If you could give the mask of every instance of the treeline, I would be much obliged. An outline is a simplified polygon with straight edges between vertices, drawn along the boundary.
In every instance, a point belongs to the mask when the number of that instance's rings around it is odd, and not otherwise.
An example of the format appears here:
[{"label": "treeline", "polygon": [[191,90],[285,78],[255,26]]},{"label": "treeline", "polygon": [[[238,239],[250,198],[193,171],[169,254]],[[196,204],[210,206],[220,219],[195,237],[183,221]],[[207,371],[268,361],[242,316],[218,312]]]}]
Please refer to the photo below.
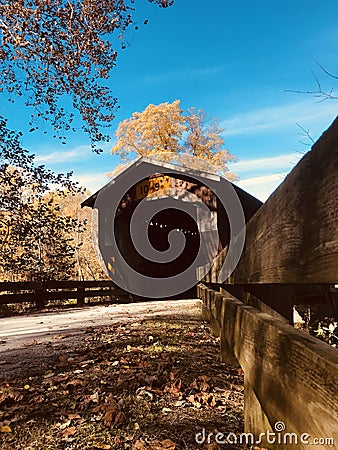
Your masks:
[{"label": "treeline", "polygon": [[21,148],[19,141],[20,135],[10,132],[2,123],[0,139],[0,281],[39,281],[72,279],[77,280],[104,279],[105,276],[97,260],[92,241],[92,210],[81,210],[80,203],[89,193],[71,181],[71,174],[56,174],[42,166],[35,166],[34,157]]}]

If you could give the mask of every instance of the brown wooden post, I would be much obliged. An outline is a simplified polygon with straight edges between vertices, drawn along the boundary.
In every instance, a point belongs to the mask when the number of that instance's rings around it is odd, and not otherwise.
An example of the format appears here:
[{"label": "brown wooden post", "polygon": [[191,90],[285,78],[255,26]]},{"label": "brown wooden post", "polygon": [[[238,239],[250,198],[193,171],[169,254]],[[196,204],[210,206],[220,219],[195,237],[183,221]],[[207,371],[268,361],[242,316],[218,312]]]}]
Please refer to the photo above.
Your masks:
[{"label": "brown wooden post", "polygon": [[226,311],[226,302],[225,298],[230,294],[224,289],[220,287],[220,293],[224,298],[221,305],[220,311],[218,312],[220,319],[221,332],[220,333],[220,351],[221,361],[227,364],[231,365],[235,367],[241,367],[235,355],[234,354],[232,344],[229,344],[227,337],[227,330],[232,328],[235,318],[226,314],[225,309]]},{"label": "brown wooden post", "polygon": [[[244,432],[252,434],[255,438],[259,437],[261,433],[273,432],[272,428],[266,415],[265,414],[261,404],[258,399],[252,387],[244,374]],[[261,446],[266,443],[266,439],[262,439]],[[279,447],[271,447],[271,444],[269,444],[269,449]]]},{"label": "brown wooden post", "polygon": [[85,303],[85,288],[81,286],[78,286],[77,289],[77,305],[79,306],[83,306]]},{"label": "brown wooden post", "polygon": [[42,282],[40,282],[39,281],[38,286],[35,290],[34,295],[35,293],[35,301],[36,307],[40,309],[44,307],[46,303],[46,298],[44,286]]}]

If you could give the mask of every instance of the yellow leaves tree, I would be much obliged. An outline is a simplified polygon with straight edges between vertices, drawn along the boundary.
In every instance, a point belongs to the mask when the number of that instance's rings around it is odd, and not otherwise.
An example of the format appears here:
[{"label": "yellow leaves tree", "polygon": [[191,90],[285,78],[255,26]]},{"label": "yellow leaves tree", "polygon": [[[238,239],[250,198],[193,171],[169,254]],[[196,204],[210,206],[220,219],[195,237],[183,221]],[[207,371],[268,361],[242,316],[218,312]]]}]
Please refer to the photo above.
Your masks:
[{"label": "yellow leaves tree", "polygon": [[127,159],[127,157],[136,153],[141,156],[145,156],[162,152],[177,152],[184,149],[180,144],[183,134],[186,130],[185,120],[180,107],[180,101],[177,100],[172,103],[163,103],[159,105],[149,104],[143,112],[135,112],[130,119],[125,120],[120,123],[116,132],[117,143],[112,149],[112,153],[119,154],[122,159]]},{"label": "yellow leaves tree", "polygon": [[222,134],[224,130],[220,128],[216,120],[208,123],[205,115],[201,109],[191,108],[185,113],[181,108],[179,99],[171,103],[166,102],[158,105],[149,104],[143,112],[134,112],[132,117],[121,122],[118,127],[116,133],[117,142],[112,148],[111,153],[119,155],[123,161],[136,156],[154,156],[168,160],[168,158],[179,159],[183,163],[189,161],[190,166],[193,159],[188,157],[198,157],[204,167],[196,167],[204,170],[212,165],[219,172],[231,180],[237,179],[236,174],[231,173],[227,165],[230,161],[235,161],[236,157],[224,148],[224,141]]},{"label": "yellow leaves tree", "polygon": [[[80,280],[101,280],[107,278],[103,270],[98,261],[94,246],[94,242],[92,234],[95,229],[96,231],[97,225],[93,220],[93,211],[88,208],[81,208],[81,202],[85,200],[91,193],[84,189],[80,192],[75,193],[65,189],[62,196],[57,198],[57,204],[61,214],[70,217],[82,226],[80,227],[74,227],[68,231],[68,237],[73,240],[75,245],[74,262],[74,269],[73,278]],[[53,198],[56,194],[52,192],[48,194],[49,198]]]},{"label": "yellow leaves tree", "polygon": [[42,186],[42,180],[36,177],[34,172],[19,168],[2,165],[0,169],[0,281],[26,281],[43,280],[89,279],[102,278],[103,272],[97,261],[91,238],[91,216],[89,211],[81,210],[79,205],[86,196],[86,192],[81,192],[80,188],[57,189],[46,191],[46,187]]},{"label": "yellow leaves tree", "polygon": [[206,161],[216,168],[221,173],[227,177],[230,181],[235,181],[239,177],[230,171],[227,164],[235,161],[238,159],[226,149],[224,147],[224,140],[222,136],[224,129],[219,127],[217,120],[213,120],[210,124],[207,123],[207,119],[202,109],[190,108],[186,117],[187,127],[187,132],[185,142],[185,149],[187,153]]}]

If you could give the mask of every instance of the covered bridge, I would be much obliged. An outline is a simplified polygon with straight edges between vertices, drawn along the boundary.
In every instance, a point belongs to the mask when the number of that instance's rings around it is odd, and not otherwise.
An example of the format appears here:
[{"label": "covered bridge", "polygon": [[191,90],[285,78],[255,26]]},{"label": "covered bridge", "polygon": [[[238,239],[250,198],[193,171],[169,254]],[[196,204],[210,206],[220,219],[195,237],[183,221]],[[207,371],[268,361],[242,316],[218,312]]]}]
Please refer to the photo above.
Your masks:
[{"label": "covered bridge", "polygon": [[[261,202],[237,186],[215,174],[187,168],[174,164],[141,157],[119,174],[100,190],[81,204],[98,210],[98,246],[109,275],[119,286],[134,294],[162,298],[168,294],[168,290],[158,287],[153,283],[151,294],[145,289],[144,280],[127,274],[125,262],[139,274],[158,279],[168,278],[172,280],[181,273],[186,273],[187,289],[195,288],[198,281],[198,267],[206,267],[229,243],[230,237],[243,231],[246,223],[261,206]],[[168,253],[179,233],[184,235],[185,243],[180,252],[169,260],[164,261],[156,252]],[[144,232],[155,252],[155,257],[142,245],[146,240]],[[169,290],[173,295],[180,294],[181,287],[177,285],[177,289]],[[237,216],[230,225],[229,214]],[[134,233],[129,229],[134,216]],[[142,213],[138,214],[138,207],[142,202]]]}]

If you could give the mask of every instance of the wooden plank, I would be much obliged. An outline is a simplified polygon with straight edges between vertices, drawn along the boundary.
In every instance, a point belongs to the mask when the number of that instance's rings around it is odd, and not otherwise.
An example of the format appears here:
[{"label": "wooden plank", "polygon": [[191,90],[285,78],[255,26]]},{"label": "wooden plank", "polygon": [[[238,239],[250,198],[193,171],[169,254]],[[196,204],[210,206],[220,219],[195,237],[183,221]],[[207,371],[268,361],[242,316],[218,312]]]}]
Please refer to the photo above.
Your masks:
[{"label": "wooden plank", "polygon": [[75,281],[72,280],[68,281],[52,281],[44,282],[43,284],[43,288],[46,289],[61,289],[76,288],[80,287],[84,288],[103,287],[112,287],[116,286],[112,281],[108,280],[102,280],[94,281],[96,280],[82,281]]},{"label": "wooden plank", "polygon": [[[247,291],[243,290],[242,296],[238,296],[234,291],[233,293],[233,288],[237,288],[237,290],[241,290],[242,286],[234,285],[228,285],[225,287],[229,290],[227,292],[224,288],[220,288],[220,292],[224,294],[229,292],[244,303],[250,306],[252,306],[259,311],[264,312],[280,320],[290,323],[292,323],[292,317],[286,317],[286,314],[283,315],[276,310],[267,303],[263,303],[261,295],[259,298]],[[275,300],[280,299],[275,299],[273,294],[271,299]],[[255,285],[247,285],[249,286],[258,287]],[[276,307],[276,302],[274,302],[273,306]],[[288,288],[288,286],[281,286],[284,288]],[[263,298],[266,302],[267,297]],[[257,285],[260,287],[263,285]],[[279,293],[279,298],[281,294]],[[287,304],[289,302],[284,302]],[[293,307],[292,312],[293,314]]]},{"label": "wooden plank", "polygon": [[43,285],[42,282],[0,282],[0,292],[7,291],[11,291],[30,290],[35,290],[42,289]]},{"label": "wooden plank", "polygon": [[[222,307],[211,310],[221,328],[221,339],[225,340],[244,371],[246,379],[254,393],[262,408],[262,417],[267,417],[272,429],[277,421],[282,421],[286,426],[286,432],[294,432],[298,434],[307,433],[314,437],[334,438],[338,443],[338,402],[338,353],[336,349],[311,336],[296,330],[291,326],[251,307],[244,304],[229,294],[221,297]],[[258,435],[268,430],[257,428],[253,430],[245,429]],[[307,449],[308,445],[299,443],[297,446],[300,450]],[[291,447],[278,444],[275,448],[282,449]],[[324,444],[320,448],[329,450],[332,446]],[[219,298],[219,293],[210,294],[214,299]],[[200,292],[207,288],[199,287]]]},{"label": "wooden plank", "polygon": [[77,299],[79,295],[85,298],[102,296],[116,296],[124,294],[125,292],[119,289],[114,290],[108,289],[95,289],[97,290],[86,291],[82,294],[77,291],[55,291],[51,292],[45,291],[37,293],[20,293],[4,294],[0,295],[0,304],[22,303],[25,302],[43,302],[47,301],[58,300]]},{"label": "wooden plank", "polygon": [[69,280],[71,281],[66,280],[66,281],[29,282],[0,282],[0,292],[9,291],[20,291],[22,290],[33,291],[41,289],[69,289],[81,287],[85,288],[102,287],[112,287],[116,286],[112,281],[106,280],[97,280],[99,281],[91,280],[85,281]]},{"label": "wooden plank", "polygon": [[[333,284],[338,282],[338,199],[338,117],[308,153],[303,157],[279,187],[250,220],[247,225],[245,247],[238,265],[231,278],[228,282],[238,284],[280,283],[285,284],[322,283]],[[208,281],[217,283],[217,276],[227,252],[226,248],[215,262],[213,270]]]}]

